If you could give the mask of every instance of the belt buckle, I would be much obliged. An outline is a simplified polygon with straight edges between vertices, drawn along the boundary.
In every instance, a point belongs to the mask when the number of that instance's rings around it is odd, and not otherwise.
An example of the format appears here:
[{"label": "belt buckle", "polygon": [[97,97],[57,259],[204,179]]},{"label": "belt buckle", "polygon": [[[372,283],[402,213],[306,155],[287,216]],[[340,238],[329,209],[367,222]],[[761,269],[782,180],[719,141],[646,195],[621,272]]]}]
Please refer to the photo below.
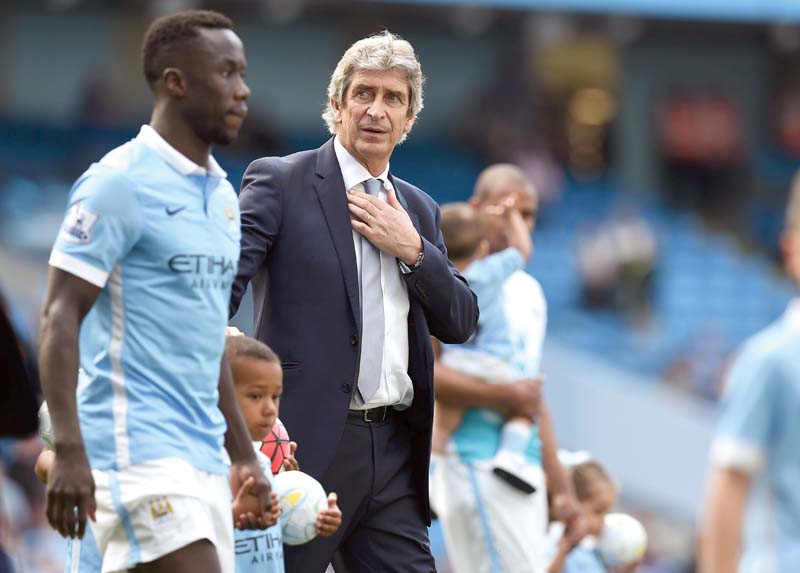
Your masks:
[{"label": "belt buckle", "polygon": [[[381,407],[384,415],[379,419],[373,419],[369,417],[370,409],[363,410],[363,420],[368,423],[373,422],[381,422],[385,421],[387,414],[387,406]],[[379,408],[375,408],[374,410]]]}]

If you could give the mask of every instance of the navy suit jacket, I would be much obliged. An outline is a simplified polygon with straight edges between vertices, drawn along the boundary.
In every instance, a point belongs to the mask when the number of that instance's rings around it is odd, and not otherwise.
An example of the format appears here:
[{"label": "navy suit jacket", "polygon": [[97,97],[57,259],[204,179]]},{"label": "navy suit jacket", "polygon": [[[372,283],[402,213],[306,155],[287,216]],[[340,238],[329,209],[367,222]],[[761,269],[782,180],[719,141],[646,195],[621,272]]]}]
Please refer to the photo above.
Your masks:
[{"label": "navy suit jacket", "polygon": [[[229,312],[235,314],[248,283],[252,281],[254,297],[254,335],[278,353],[283,364],[284,388],[280,417],[298,446],[298,458],[303,470],[319,480],[332,461],[341,437],[356,381],[360,348],[360,323],[359,280],[345,187],[331,139],[318,149],[281,157],[262,158],[252,162],[244,174],[240,198],[242,233],[240,261]],[[424,260],[418,269],[404,277],[409,295],[409,373],[415,393],[412,405],[403,414],[412,438],[414,481],[423,515],[429,522],[428,477],[433,411],[433,356],[430,334],[447,343],[462,343],[471,335],[478,321],[477,297],[448,260],[440,228],[440,211],[435,201],[417,187],[390,175],[398,197],[424,241]]]}]

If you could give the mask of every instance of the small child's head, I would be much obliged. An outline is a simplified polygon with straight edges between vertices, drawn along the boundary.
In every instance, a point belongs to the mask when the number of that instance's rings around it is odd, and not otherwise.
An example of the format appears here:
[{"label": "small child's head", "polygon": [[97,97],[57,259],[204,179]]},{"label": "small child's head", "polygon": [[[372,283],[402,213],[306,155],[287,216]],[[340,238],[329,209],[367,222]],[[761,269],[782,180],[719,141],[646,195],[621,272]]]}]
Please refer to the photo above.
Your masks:
[{"label": "small child's head", "polygon": [[238,403],[252,440],[257,441],[262,440],[269,433],[279,414],[279,403],[283,388],[281,367],[279,358],[267,345],[255,339],[244,336],[227,336],[226,341],[225,353],[231,367]]},{"label": "small child's head", "polygon": [[441,229],[450,260],[462,270],[472,262],[486,256],[489,250],[484,221],[478,212],[468,203],[458,202],[443,205],[441,209]]},{"label": "small child's head", "polygon": [[598,463],[592,460],[586,460],[571,467],[570,471],[576,495],[581,505],[587,524],[588,533],[595,536],[599,536],[603,528],[605,517],[615,504],[617,496],[617,487],[604,468]]}]

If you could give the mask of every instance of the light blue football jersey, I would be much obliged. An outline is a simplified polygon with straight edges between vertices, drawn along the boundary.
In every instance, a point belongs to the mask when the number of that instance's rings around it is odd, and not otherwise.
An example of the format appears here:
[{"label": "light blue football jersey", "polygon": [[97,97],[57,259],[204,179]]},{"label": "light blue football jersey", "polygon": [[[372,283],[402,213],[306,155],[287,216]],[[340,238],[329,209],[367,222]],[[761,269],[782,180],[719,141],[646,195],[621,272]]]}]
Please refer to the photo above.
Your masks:
[{"label": "light blue football jersey", "polygon": [[101,573],[102,569],[102,557],[100,553],[90,526],[87,524],[84,537],[80,540],[67,538],[66,543],[66,555],[64,573]]},{"label": "light blue football jersey", "polygon": [[[467,268],[464,274],[476,294],[481,312],[477,333],[463,348],[470,347],[505,360],[518,372],[521,378],[538,376],[540,372],[542,347],[546,328],[547,310],[543,293],[538,282],[520,268],[524,262],[521,254],[514,248],[501,251],[474,263]],[[504,419],[497,412],[483,408],[468,408],[452,437],[452,442],[461,459],[468,462],[494,457],[499,447]],[[534,425],[525,454],[527,459],[534,463],[541,464],[541,445],[538,428]]]},{"label": "light blue football jersey", "polygon": [[800,300],[794,300],[781,318],[746,343],[731,370],[722,402],[718,428],[712,446],[712,462],[715,466],[733,468],[751,474],[753,482],[744,531],[744,550],[739,571],[766,573],[794,573],[800,570],[800,423]]},{"label": "light blue football jersey", "polygon": [[70,193],[68,211],[50,257],[50,264],[100,287],[102,292],[81,326],[78,406],[81,428],[93,469],[118,469],[155,459],[180,457],[199,469],[212,473],[226,472],[220,455],[226,423],[218,407],[218,382],[231,287],[239,262],[240,222],[237,195],[212,157],[208,169],[197,165],[173,148],[149,126],[144,126],[136,138],[110,152],[78,178]]},{"label": "light blue football jersey", "polygon": [[480,314],[476,331],[468,341],[462,345],[462,349],[472,349],[483,352],[510,363],[514,358],[514,350],[509,323],[503,299],[504,284],[513,274],[523,268],[525,261],[522,254],[518,249],[511,247],[473,262],[463,272],[477,298]]},{"label": "light blue football jersey", "polygon": [[[234,530],[236,573],[285,573],[282,541],[281,522],[264,530]],[[259,463],[273,490],[275,486],[271,468],[271,461],[264,454],[259,451],[260,443],[255,442],[254,446]]]}]

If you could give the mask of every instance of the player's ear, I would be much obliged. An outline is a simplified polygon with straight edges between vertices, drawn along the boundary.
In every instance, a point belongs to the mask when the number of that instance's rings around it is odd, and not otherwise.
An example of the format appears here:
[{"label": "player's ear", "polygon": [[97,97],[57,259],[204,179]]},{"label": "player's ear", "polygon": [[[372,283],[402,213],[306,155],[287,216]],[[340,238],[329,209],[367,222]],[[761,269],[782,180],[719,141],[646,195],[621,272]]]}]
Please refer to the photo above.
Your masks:
[{"label": "player's ear", "polygon": [[476,258],[481,259],[487,257],[490,252],[490,244],[488,240],[484,238],[480,242]]},{"label": "player's ear", "polygon": [[172,67],[168,67],[163,70],[161,78],[167,91],[171,96],[181,98],[185,96],[186,92],[186,79],[183,73],[180,69]]}]

